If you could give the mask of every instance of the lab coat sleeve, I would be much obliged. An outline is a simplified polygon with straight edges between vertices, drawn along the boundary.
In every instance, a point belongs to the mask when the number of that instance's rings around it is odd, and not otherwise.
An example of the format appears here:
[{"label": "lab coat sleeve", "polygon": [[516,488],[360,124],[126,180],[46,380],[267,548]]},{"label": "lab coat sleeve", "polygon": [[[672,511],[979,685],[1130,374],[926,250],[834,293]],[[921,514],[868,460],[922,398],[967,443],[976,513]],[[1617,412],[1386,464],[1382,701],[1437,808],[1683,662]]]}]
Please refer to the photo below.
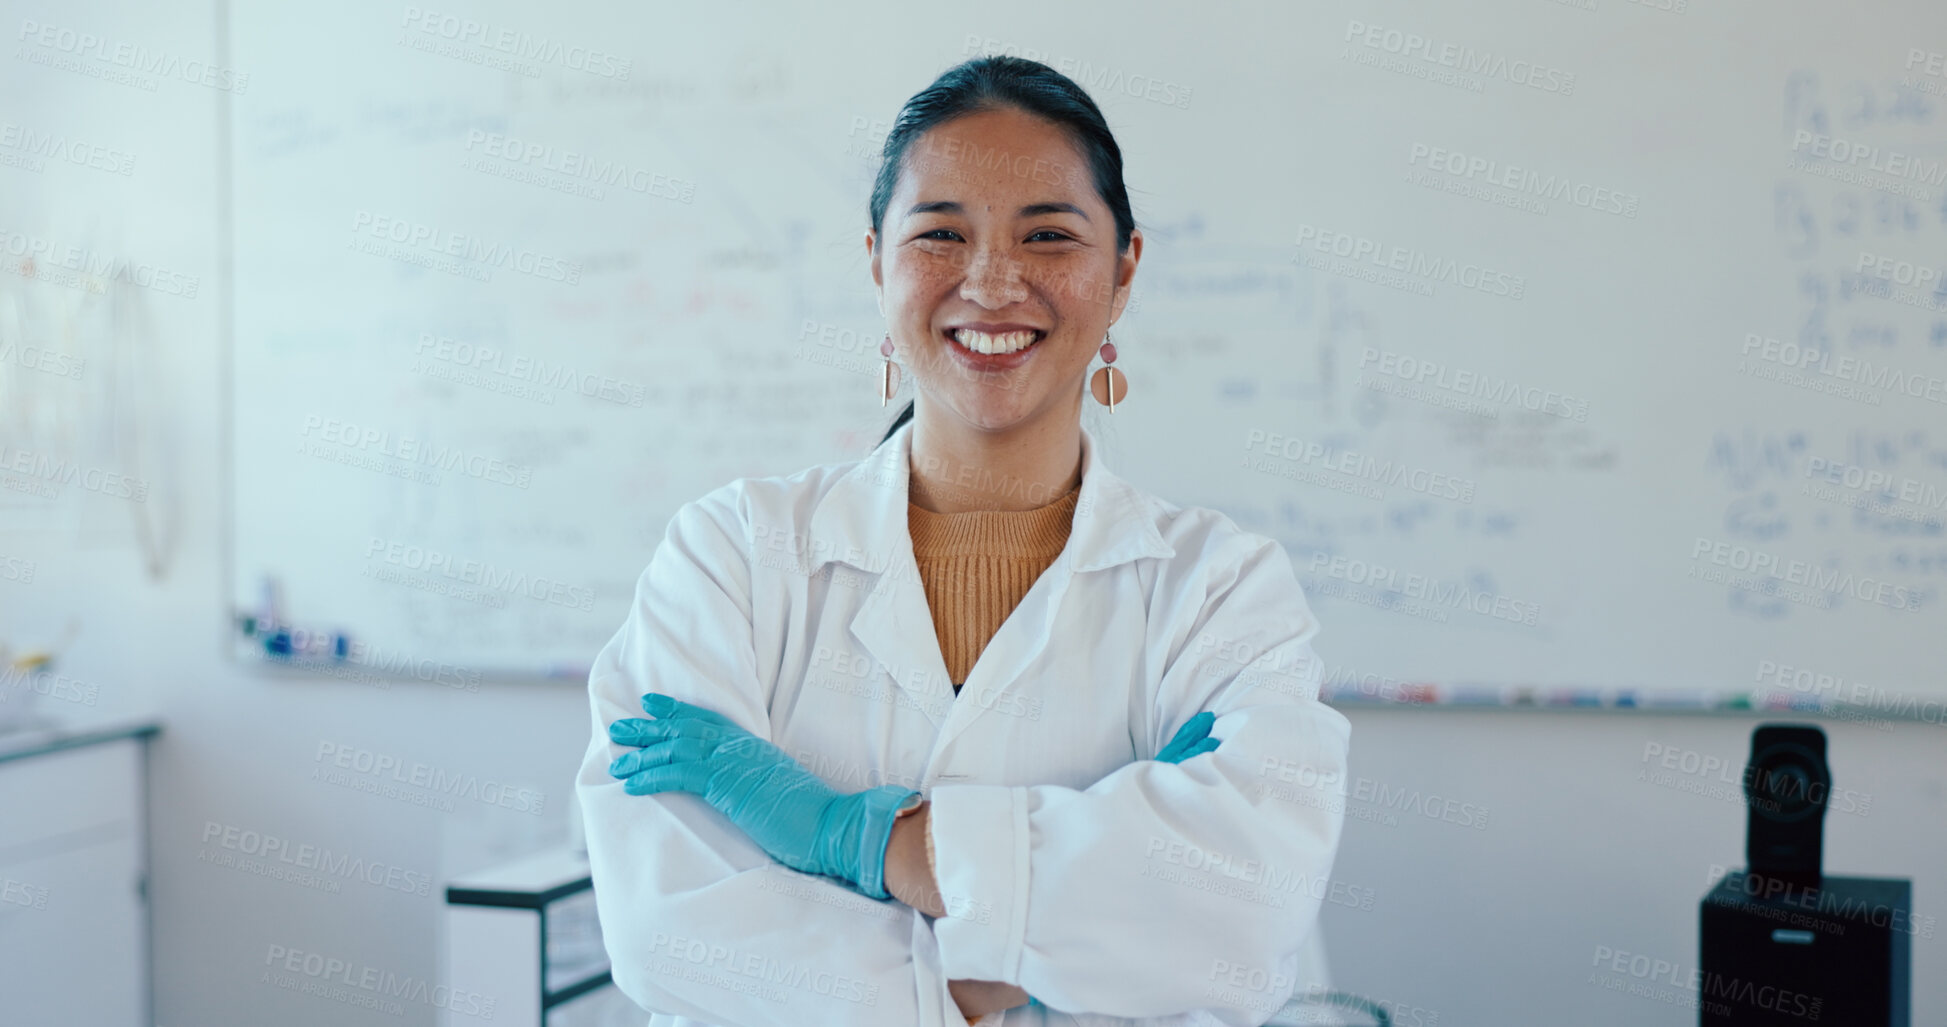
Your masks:
[{"label": "lab coat sleeve", "polygon": [[617,719],[645,716],[638,697],[652,691],[716,710],[762,738],[773,737],[753,643],[750,560],[740,494],[727,486],[679,509],[639,582],[627,620],[595,660],[589,682],[593,734],[577,779],[599,921],[617,987],[644,1008],[726,1027],[796,1027],[808,1023],[967,1027],[947,989],[930,920],[900,903],[875,901],[842,883],[782,867],[702,798],[686,792],[631,796],[606,768],[628,748],[610,742],[606,728]]},{"label": "lab coat sleeve", "polygon": [[1194,713],[1211,709],[1220,748],[1177,765],[1146,759],[1119,768],[1086,790],[1057,786],[940,785],[932,791],[930,816],[938,879],[948,912],[933,925],[948,976],[1014,982],[1052,1009],[1130,1017],[1158,1017],[1199,1011],[1225,1024],[1262,1024],[1293,992],[1297,956],[1333,886],[1328,880],[1342,828],[1349,722],[1317,698],[1322,672],[1310,643],[1319,629],[1286,552],[1273,540],[1231,529],[1204,537],[1200,559],[1166,562],[1159,576],[1181,573],[1186,580],[1154,589],[1145,659],[1161,669],[1137,749],[1151,758]]}]

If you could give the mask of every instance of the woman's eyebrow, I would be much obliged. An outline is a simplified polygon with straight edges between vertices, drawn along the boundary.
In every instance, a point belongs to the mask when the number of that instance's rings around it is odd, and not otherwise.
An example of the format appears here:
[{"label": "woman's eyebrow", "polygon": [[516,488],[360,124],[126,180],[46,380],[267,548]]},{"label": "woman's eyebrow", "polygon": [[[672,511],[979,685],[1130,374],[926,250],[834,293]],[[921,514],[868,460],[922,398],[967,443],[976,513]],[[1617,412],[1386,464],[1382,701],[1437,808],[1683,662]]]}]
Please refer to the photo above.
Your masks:
[{"label": "woman's eyebrow", "polygon": [[1070,213],[1080,216],[1086,221],[1090,220],[1085,212],[1076,205],[1064,202],[1046,202],[1023,206],[1016,216],[1023,217],[1032,217],[1055,213]]},{"label": "woman's eyebrow", "polygon": [[[1086,221],[1091,221],[1085,211],[1073,204],[1062,202],[1044,202],[1023,206],[1017,213],[1017,217],[1032,217],[1056,213],[1071,213],[1081,217]],[[964,214],[964,207],[956,201],[936,201],[917,204],[909,210],[908,216],[930,213]]]}]

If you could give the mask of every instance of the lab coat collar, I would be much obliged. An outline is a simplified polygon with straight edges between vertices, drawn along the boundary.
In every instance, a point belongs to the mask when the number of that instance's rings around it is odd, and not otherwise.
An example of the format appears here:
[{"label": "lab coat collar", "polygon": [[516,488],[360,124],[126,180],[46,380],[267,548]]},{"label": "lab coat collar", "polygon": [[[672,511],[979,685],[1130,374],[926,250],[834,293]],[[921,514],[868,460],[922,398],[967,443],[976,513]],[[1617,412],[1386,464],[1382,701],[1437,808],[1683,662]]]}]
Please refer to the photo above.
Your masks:
[{"label": "lab coat collar", "polygon": [[[834,560],[877,573],[912,559],[907,510],[914,422],[909,421],[842,476],[818,503],[810,522],[812,572]],[[1085,425],[1082,429],[1082,480],[1064,555],[1075,573],[1098,570],[1140,558],[1174,556],[1174,550],[1158,533],[1148,497],[1112,472],[1100,458],[1099,443]]]}]

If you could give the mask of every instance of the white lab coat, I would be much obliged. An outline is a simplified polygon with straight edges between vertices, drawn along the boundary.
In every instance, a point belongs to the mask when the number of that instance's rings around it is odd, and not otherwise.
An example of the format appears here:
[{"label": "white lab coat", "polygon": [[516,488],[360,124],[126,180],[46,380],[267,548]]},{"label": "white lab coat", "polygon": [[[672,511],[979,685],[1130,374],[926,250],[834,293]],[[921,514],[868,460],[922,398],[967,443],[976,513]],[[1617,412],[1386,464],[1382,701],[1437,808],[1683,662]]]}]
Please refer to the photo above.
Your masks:
[{"label": "white lab coat", "polygon": [[[965,1027],[946,982],[966,978],[1016,983],[1049,1008],[1018,1007],[981,1024],[1264,1024],[1292,994],[1326,983],[1315,926],[1342,828],[1349,722],[1316,699],[1321,670],[1310,643],[1319,628],[1283,547],[1210,509],[1165,503],[1113,475],[1083,429],[1083,479],[1068,543],[986,645],[957,697],[945,669],[906,529],[911,422],[863,459],[729,483],[678,509],[643,575],[627,619],[595,661],[589,683],[594,733],[577,781],[600,920],[617,987],[654,1014],[650,1027],[802,1027],[809,1024]],[[841,881],[784,869],[697,795],[630,796],[606,768],[625,749],[607,740],[609,722],[644,715],[638,696],[652,690],[718,711],[782,748],[842,792],[897,782],[928,796],[945,917],[934,920],[896,901],[873,901]],[[1179,727],[1200,710],[1213,710],[1220,749],[1177,765],[1152,759]]]}]

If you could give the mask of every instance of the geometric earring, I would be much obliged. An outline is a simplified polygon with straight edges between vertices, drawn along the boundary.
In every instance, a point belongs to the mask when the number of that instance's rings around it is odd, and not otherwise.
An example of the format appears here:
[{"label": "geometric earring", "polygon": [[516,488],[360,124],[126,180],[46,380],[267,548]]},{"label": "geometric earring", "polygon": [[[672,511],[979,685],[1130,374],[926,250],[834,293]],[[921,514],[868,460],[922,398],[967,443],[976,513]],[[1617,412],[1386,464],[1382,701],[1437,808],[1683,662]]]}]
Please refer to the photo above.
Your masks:
[{"label": "geometric earring", "polygon": [[880,378],[880,393],[882,401],[882,408],[886,406],[890,399],[898,390],[900,379],[900,372],[898,367],[892,360],[894,348],[888,333],[879,349],[885,359]]},{"label": "geometric earring", "polygon": [[1107,336],[1098,351],[1105,365],[1094,372],[1090,381],[1091,394],[1099,404],[1107,405],[1113,415],[1116,405],[1126,397],[1128,386],[1126,376],[1112,366],[1116,358],[1116,350],[1112,341],[1106,341]]}]

